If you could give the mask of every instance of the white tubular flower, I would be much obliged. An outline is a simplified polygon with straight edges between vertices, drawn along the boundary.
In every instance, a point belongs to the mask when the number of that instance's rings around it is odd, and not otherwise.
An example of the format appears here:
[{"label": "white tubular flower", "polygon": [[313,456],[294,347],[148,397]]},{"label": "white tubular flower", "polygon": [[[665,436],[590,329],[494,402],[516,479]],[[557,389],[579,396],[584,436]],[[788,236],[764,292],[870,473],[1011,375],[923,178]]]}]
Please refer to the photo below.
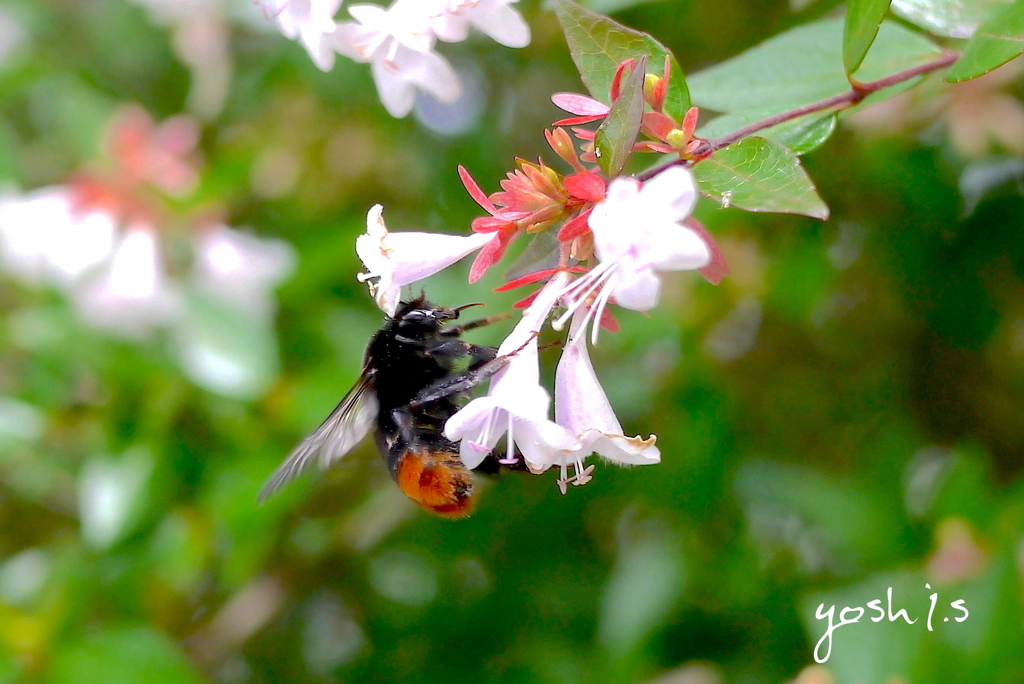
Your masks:
[{"label": "white tubular flower", "polygon": [[371,62],[371,70],[381,101],[392,116],[401,119],[413,109],[416,87],[425,90],[442,102],[451,103],[458,99],[461,90],[457,75],[445,59],[433,51],[434,37],[423,11],[413,5],[397,3],[387,10],[373,5],[356,5],[347,9],[356,22],[340,24],[332,39],[334,47],[337,51],[359,62]]},{"label": "white tubular flower", "polygon": [[155,327],[177,317],[181,310],[180,296],[167,281],[159,260],[155,236],[149,227],[130,228],[116,248],[108,265],[95,281],[85,283],[74,291],[74,301],[82,318],[91,325],[135,338],[143,337]]},{"label": "white tubular flower", "polygon": [[334,64],[334,51],[331,36],[338,27],[333,17],[341,5],[341,0],[261,0],[264,10],[275,15],[281,32],[288,38],[297,39],[304,46],[315,65],[323,71],[330,71]]},{"label": "white tubular flower", "polygon": [[[582,448],[568,456],[561,464],[564,470],[566,463],[577,462],[577,473],[582,473],[581,459],[595,452],[606,459],[622,465],[637,465],[660,463],[660,452],[655,445],[656,435],[646,439],[625,436],[602,387],[599,382],[590,359],[585,336],[580,335],[574,342],[568,343],[562,354],[556,371],[555,388],[555,410],[556,422],[578,437]],[[581,310],[576,310],[570,331],[570,340],[574,337],[586,320],[587,314]],[[578,479],[566,478],[563,471],[562,481],[583,484]]]},{"label": "white tubular flower", "polygon": [[[696,270],[708,264],[711,257],[709,248],[696,232],[680,224],[691,212],[697,200],[697,187],[692,172],[680,166],[673,166],[643,184],[632,179],[618,178],[611,182],[605,199],[596,206],[588,219],[599,264],[567,288],[565,299],[568,311],[556,323],[561,326],[572,313],[589,300],[593,302],[578,335],[584,330],[592,313],[598,322],[609,298],[614,297],[617,304],[630,309],[645,311],[657,305],[660,287],[657,271]],[[595,343],[599,326],[595,323],[592,336]]]},{"label": "white tubular flower", "polygon": [[426,5],[430,26],[437,37],[446,42],[459,42],[467,38],[470,26],[474,27],[497,42],[508,47],[521,48],[529,45],[531,38],[530,28],[518,12],[509,6],[519,0],[398,0],[398,4],[413,4]]},{"label": "white tubular flower", "polygon": [[464,464],[470,468],[476,468],[493,449],[501,437],[507,433],[507,459],[513,459],[517,446],[531,470],[538,473],[581,447],[579,440],[567,430],[548,419],[549,396],[539,383],[539,368],[537,334],[557,300],[566,280],[566,274],[558,273],[540,292],[519,323],[498,349],[498,355],[513,354],[506,367],[492,378],[488,395],[473,400],[449,419],[445,426],[445,436],[453,441],[460,441],[460,455]]},{"label": "white tubular flower", "polygon": [[360,282],[375,281],[369,283],[370,292],[381,309],[389,316],[393,316],[398,303],[401,288],[442,270],[482,247],[496,237],[499,233],[476,233],[467,236],[414,232],[391,233],[387,230],[382,217],[383,206],[375,204],[369,211],[367,217],[367,233],[356,238],[356,251],[368,271],[358,275]]},{"label": "white tubular flower", "polygon": [[274,311],[275,303],[270,291],[293,272],[297,258],[294,247],[282,240],[260,238],[222,225],[202,234],[196,241],[195,280],[200,287],[225,302],[261,320],[269,320]]},{"label": "white tubular flower", "polygon": [[107,259],[113,249],[116,227],[114,219],[106,212],[95,210],[78,210],[74,205],[71,190],[62,186],[39,189],[21,196],[0,200],[0,262],[7,269],[29,283],[36,284],[48,280],[67,286],[89,269]]}]

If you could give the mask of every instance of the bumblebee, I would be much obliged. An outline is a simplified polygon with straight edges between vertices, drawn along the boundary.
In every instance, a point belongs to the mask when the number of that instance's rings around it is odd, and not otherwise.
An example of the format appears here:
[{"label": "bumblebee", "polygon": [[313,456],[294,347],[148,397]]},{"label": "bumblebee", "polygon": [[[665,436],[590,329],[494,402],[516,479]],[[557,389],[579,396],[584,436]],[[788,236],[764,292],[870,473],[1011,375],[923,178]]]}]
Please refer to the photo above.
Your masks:
[{"label": "bumblebee", "polygon": [[[291,452],[259,493],[260,503],[313,463],[324,469],[343,457],[376,426],[376,445],[393,479],[410,499],[434,513],[451,519],[469,516],[475,508],[477,494],[474,474],[462,464],[457,445],[443,436],[444,423],[459,409],[465,393],[507,365],[508,357],[498,357],[496,348],[467,343],[460,338],[464,332],[506,318],[499,315],[453,326],[447,325],[475,303],[451,309],[428,302],[423,295],[416,299],[399,303],[395,313],[368,342],[362,372],[357,382],[325,421]],[[469,361],[465,371],[455,371],[456,365]]]}]

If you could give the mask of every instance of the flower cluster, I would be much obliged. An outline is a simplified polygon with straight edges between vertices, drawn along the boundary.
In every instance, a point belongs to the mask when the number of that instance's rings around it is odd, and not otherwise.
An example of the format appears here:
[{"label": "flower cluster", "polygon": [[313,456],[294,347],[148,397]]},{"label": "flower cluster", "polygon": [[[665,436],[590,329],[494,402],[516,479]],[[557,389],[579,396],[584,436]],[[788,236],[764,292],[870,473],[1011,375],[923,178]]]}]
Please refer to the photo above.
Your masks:
[{"label": "flower cluster", "polygon": [[[677,121],[664,109],[672,74],[670,57],[665,56],[662,75],[644,73],[643,100],[647,111],[643,114],[640,132],[648,138],[635,141],[632,147],[634,151],[673,154],[685,160],[692,160],[702,141],[694,137],[699,113],[697,107],[691,107],[683,116],[681,121]],[[553,125],[571,128],[578,139],[586,143],[581,160],[596,162],[593,144],[596,135],[594,130],[579,128],[582,124],[592,123],[604,119],[611,107],[588,96],[576,93],[557,93],[551,97],[553,104],[574,116],[557,120]],[[611,82],[609,96],[613,103],[619,99],[622,82],[632,70],[638,68],[637,60],[630,59],[619,64]]]},{"label": "flower cluster", "polygon": [[188,117],[175,117],[157,125],[143,109],[129,106],[114,118],[107,141],[107,165],[83,170],[66,184],[0,197],[0,268],[32,286],[52,285],[66,294],[79,318],[91,326],[130,340],[147,339],[160,329],[172,332],[184,370],[200,385],[230,396],[252,396],[264,388],[266,377],[254,378],[220,342],[211,338],[209,327],[198,324],[194,304],[198,301],[269,331],[274,313],[273,288],[292,271],[295,259],[293,247],[283,241],[262,239],[227,226],[208,210],[187,219],[186,242],[191,258],[177,270],[170,246],[177,239],[164,197],[183,198],[197,186],[197,126]]},{"label": "flower cluster", "polygon": [[268,14],[273,15],[284,34],[301,42],[316,65],[325,72],[333,68],[335,52],[369,65],[380,97],[389,114],[399,118],[406,116],[412,109],[417,89],[428,92],[438,100],[449,103],[459,99],[461,88],[458,77],[449,62],[434,50],[437,41],[458,42],[466,39],[472,26],[505,46],[519,48],[529,44],[531,37],[529,26],[510,5],[518,0],[395,0],[388,9],[375,5],[351,5],[347,10],[355,21],[339,23],[334,19],[342,0],[258,0]]},{"label": "flower cluster", "polygon": [[[626,436],[590,362],[589,346],[598,342],[599,328],[618,329],[610,304],[644,312],[658,305],[662,272],[695,269],[714,284],[727,274],[727,267],[710,234],[691,216],[699,192],[692,172],[682,164],[668,166],[645,181],[629,177],[607,178],[595,164],[592,148],[580,155],[564,128],[547,131],[550,147],[573,169],[567,176],[544,164],[521,161],[501,184],[503,190],[487,196],[463,167],[458,170],[468,192],[488,214],[472,221],[472,236],[387,232],[379,205],[369,211],[367,234],[357,239],[357,250],[368,271],[360,275],[385,313],[393,314],[401,287],[439,271],[476,251],[469,279],[476,282],[518,236],[552,230],[558,245],[546,261],[552,263],[504,284],[500,290],[542,283],[542,287],[515,306],[526,309],[521,319],[497,352],[510,360],[492,379],[487,395],[475,399],[448,420],[444,435],[460,444],[460,455],[467,467],[474,468],[505,438],[504,464],[514,464],[520,455],[531,472],[540,473],[557,466],[560,470],[559,486],[564,494],[568,484],[581,485],[590,480],[593,466],[585,466],[585,459],[594,453],[622,465],[652,464],[661,459],[653,437]],[[549,415],[550,393],[540,383],[538,336],[548,322],[554,331],[570,325],[555,377],[553,421]],[[608,112],[607,106],[573,95],[573,108],[596,120]],[[655,107],[664,96],[665,77],[651,89]],[[688,114],[683,126],[692,132],[696,114]],[[684,155],[694,142],[689,139],[677,151]]]}]

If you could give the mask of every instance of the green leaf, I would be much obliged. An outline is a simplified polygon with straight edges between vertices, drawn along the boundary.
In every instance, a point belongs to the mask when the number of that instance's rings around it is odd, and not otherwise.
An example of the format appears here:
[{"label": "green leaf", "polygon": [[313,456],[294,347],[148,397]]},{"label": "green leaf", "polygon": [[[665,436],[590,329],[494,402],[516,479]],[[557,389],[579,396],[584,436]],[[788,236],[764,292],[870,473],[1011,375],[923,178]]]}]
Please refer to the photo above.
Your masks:
[{"label": "green leaf", "polygon": [[793,213],[827,220],[830,211],[817,194],[816,189],[794,154],[778,143],[755,136],[749,137],[720,151],[693,166],[702,193],[726,206],[732,206],[749,211]]},{"label": "green leaf", "polygon": [[[912,669],[928,632],[924,624],[929,604],[925,578],[913,573],[901,572],[872,575],[857,584],[809,594],[802,601],[802,613],[811,644],[816,647],[819,659],[828,655],[827,666],[839,683],[861,682],[922,681],[914,677]],[[917,623],[909,626],[901,617],[894,621],[883,620],[876,623],[871,620],[877,616],[876,609],[867,603],[878,600],[882,610],[890,610],[888,598],[890,590],[892,594],[891,612],[906,609],[908,616]],[[831,633],[831,650],[826,635],[829,620],[828,611],[832,608],[832,625],[839,625],[843,616],[849,622]],[[841,614],[847,608],[846,616]]]},{"label": "green leaf", "polygon": [[[752,541],[765,553],[774,554],[784,549],[793,554],[807,570],[818,564],[826,563],[836,569],[843,568],[843,574],[856,574],[858,569],[891,561],[899,554],[900,528],[895,519],[899,514],[899,501],[879,500],[877,495],[846,480],[829,476],[802,465],[780,463],[772,460],[755,460],[742,463],[737,470],[734,489],[747,520],[760,522],[751,528]],[[792,531],[779,536],[780,528],[788,527]]]},{"label": "green leaf", "polygon": [[782,144],[798,156],[806,154],[818,148],[835,132],[837,125],[837,117],[834,113],[825,117],[796,120],[788,123],[793,125],[780,125],[772,133],[772,139]]},{"label": "green leaf", "polygon": [[631,155],[632,149],[640,130],[644,109],[643,88],[646,69],[646,57],[641,57],[620,88],[620,94],[597,131],[595,139],[595,150],[599,166],[609,178],[619,175]]},{"label": "green leaf", "polygon": [[672,53],[650,35],[630,29],[602,15],[592,12],[569,0],[555,0],[555,10],[564,33],[573,59],[580,73],[581,79],[593,97],[607,104],[611,103],[609,90],[616,69],[624,60],[648,57],[649,73],[663,75],[665,56],[670,57],[671,73],[664,111],[679,122],[690,106],[690,97],[684,73]]},{"label": "green leaf", "polygon": [[621,547],[601,600],[601,617],[598,629],[598,640],[617,656],[621,656],[640,645],[666,618],[682,594],[686,580],[685,562],[678,544],[667,530],[658,532],[656,527],[648,534]]},{"label": "green leaf", "polygon": [[659,1],[657,0],[587,0],[581,4],[593,11],[604,14],[608,14],[633,8],[633,7]]},{"label": "green leaf", "polygon": [[47,684],[201,684],[204,680],[193,668],[179,648],[169,637],[149,627],[136,627],[102,631],[60,646],[52,657],[52,664],[43,680]]},{"label": "green leaf", "polygon": [[[775,114],[850,91],[841,52],[843,19],[831,19],[797,27],[777,36],[733,58],[692,76],[689,83],[694,104],[719,112],[759,110],[766,114]],[[939,49],[920,35],[891,22],[883,22],[874,43],[856,73],[857,80],[870,82],[928,62],[940,54]]]},{"label": "green leaf", "polygon": [[848,0],[847,14],[845,18],[843,38],[843,61],[847,74],[853,74],[861,64],[873,42],[888,8],[890,0]]},{"label": "green leaf", "polygon": [[[797,155],[806,154],[821,146],[834,132],[837,126],[836,115],[818,112],[761,130],[756,135],[781,143]],[[748,111],[726,114],[716,118],[697,131],[697,136],[704,139],[724,136],[752,123],[759,121],[771,115],[763,110]]]},{"label": "green leaf", "polygon": [[936,35],[958,38],[970,38],[985,18],[996,8],[1009,4],[1013,0],[971,0],[967,3],[963,0],[892,0],[891,5],[894,14]]},{"label": "green leaf", "polygon": [[963,51],[962,55],[945,76],[945,80],[952,82],[959,82],[980,76],[998,67],[1024,52],[1024,0],[1017,0],[1012,4],[1001,8],[992,13],[979,27]]}]

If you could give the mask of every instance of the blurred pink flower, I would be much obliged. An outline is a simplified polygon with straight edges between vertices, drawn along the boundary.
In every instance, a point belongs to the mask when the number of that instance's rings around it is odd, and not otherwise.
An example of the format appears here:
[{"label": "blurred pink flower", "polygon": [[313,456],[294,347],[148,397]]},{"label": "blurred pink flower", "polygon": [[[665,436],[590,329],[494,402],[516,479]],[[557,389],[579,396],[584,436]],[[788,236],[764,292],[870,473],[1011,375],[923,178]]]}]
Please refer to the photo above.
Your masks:
[{"label": "blurred pink flower", "polygon": [[182,196],[191,193],[198,181],[198,161],[196,150],[199,139],[199,129],[194,119],[187,115],[173,116],[157,124],[146,110],[136,105],[129,105],[120,109],[110,122],[106,148],[115,166],[113,174],[101,180],[119,189],[132,191],[137,183],[148,183],[173,196]]}]

